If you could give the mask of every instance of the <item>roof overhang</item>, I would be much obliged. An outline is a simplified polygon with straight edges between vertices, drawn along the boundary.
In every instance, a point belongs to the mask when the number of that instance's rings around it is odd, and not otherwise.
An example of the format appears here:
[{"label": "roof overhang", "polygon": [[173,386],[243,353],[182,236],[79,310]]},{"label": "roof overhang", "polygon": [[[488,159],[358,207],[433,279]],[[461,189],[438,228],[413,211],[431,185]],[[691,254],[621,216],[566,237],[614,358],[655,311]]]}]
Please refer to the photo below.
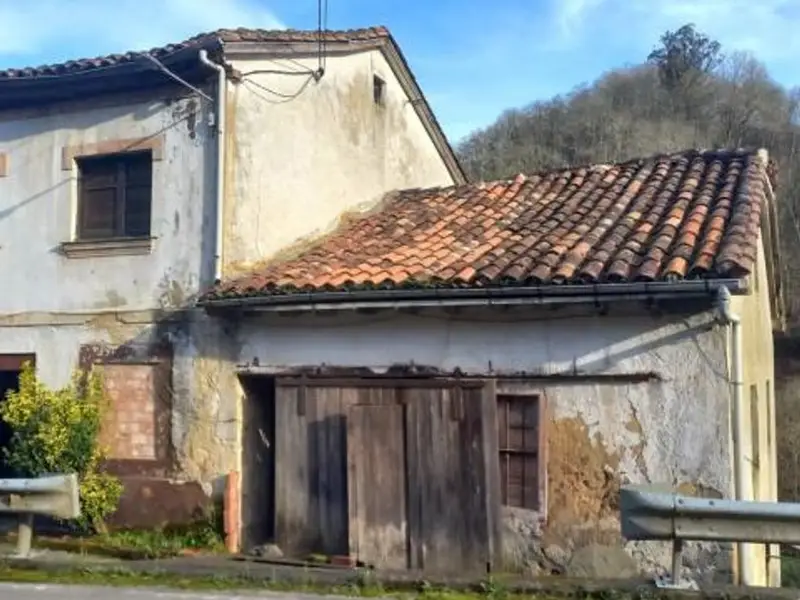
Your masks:
[{"label": "roof overhang", "polygon": [[[365,40],[325,41],[325,54],[329,56],[345,55],[372,49],[380,51],[383,55],[408,98],[415,112],[421,121],[456,185],[466,183],[468,178],[443,131],[406,60],[394,38],[390,35]],[[232,59],[259,56],[279,57],[294,56],[318,56],[320,49],[318,43],[313,41],[252,41],[224,42],[224,53],[227,58]]]},{"label": "roof overhang", "polygon": [[268,312],[273,313],[292,312],[351,311],[375,309],[411,309],[457,307],[481,307],[604,304],[632,301],[651,302],[707,299],[713,303],[720,288],[726,288],[732,294],[740,295],[748,293],[748,285],[745,279],[720,279],[716,280],[685,280],[674,282],[613,283],[603,284],[549,285],[525,287],[476,288],[406,289],[297,293],[280,295],[209,299],[199,301],[198,305],[210,312],[245,310],[249,312]]},{"label": "roof overhang", "polygon": [[[96,96],[131,92],[162,87],[171,81],[152,61],[143,56],[139,59],[127,60],[114,65],[102,66],[72,73],[0,79],[0,111],[22,109]],[[208,38],[193,45],[185,47],[158,58],[159,62],[172,72],[188,82],[204,81],[214,73],[199,61],[198,54],[201,49],[205,49],[211,53],[220,52],[221,44],[218,38]]]}]

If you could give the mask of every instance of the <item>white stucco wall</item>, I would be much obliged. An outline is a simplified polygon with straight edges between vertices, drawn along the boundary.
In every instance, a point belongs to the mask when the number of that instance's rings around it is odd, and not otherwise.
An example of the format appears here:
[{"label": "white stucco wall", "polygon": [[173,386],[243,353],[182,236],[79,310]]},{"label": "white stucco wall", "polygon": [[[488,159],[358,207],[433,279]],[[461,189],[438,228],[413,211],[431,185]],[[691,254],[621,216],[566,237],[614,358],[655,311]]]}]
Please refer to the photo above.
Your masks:
[{"label": "white stucco wall", "polygon": [[[299,366],[368,367],[378,371],[409,364],[451,372],[499,377],[499,385],[544,392],[552,428],[551,454],[579,445],[608,463],[599,467],[609,467],[618,481],[677,485],[687,493],[721,497],[730,495],[729,401],[724,330],[714,324],[710,312],[688,317],[626,316],[620,308],[621,316],[577,316],[573,311],[526,313],[518,310],[501,319],[486,313],[466,313],[457,318],[428,314],[415,315],[387,313],[368,316],[269,317],[240,328],[240,364],[249,364],[254,372],[272,372]],[[576,525],[570,536],[601,540],[619,533],[615,510],[595,515],[601,523]],[[729,553],[711,554],[697,546],[686,553],[686,560],[708,574],[728,567]],[[669,565],[669,550],[664,544],[647,544],[628,547],[643,565]],[[588,490],[551,472],[551,494],[568,502],[572,496],[601,493],[602,489]],[[575,466],[576,472],[592,470],[588,465]],[[586,497],[585,507],[601,499]],[[615,374],[617,378],[590,377]]]},{"label": "white stucco wall", "polygon": [[[0,179],[0,261],[5,291],[0,297],[0,315],[27,312],[60,312],[115,310],[141,310],[175,305],[198,291],[203,263],[201,248],[204,235],[213,240],[213,209],[209,204],[208,192],[213,182],[209,177],[213,146],[203,115],[207,109],[195,99],[168,103],[159,98],[151,98],[132,103],[121,100],[115,105],[71,107],[24,115],[17,113],[0,114],[0,151],[8,156],[8,174]],[[60,244],[71,240],[77,194],[76,169],[62,171],[62,148],[128,139],[163,136],[163,160],[154,161],[151,230],[155,239],[151,255],[88,258],[67,258],[58,251]]]},{"label": "white stucco wall", "polygon": [[[412,104],[416,99],[408,98],[379,49],[334,55],[326,58],[325,74],[317,83],[310,75],[318,66],[317,55],[287,59],[228,57],[234,69],[242,73],[245,82],[229,86],[230,179],[226,201],[226,222],[230,225],[225,237],[224,257],[227,272],[246,270],[251,263],[268,259],[300,239],[316,236],[332,229],[343,212],[373,206],[388,190],[453,184],[452,179]],[[386,81],[384,104],[376,105],[373,100],[373,74]]]},{"label": "white stucco wall", "polygon": [[[215,233],[215,135],[208,116],[213,106],[196,98],[169,100],[166,92],[155,95],[136,95],[0,113],[0,151],[7,159],[8,173],[0,179],[0,265],[4,279],[4,293],[0,297],[0,353],[36,353],[39,378],[51,386],[63,386],[77,366],[81,344],[102,343],[115,346],[132,342],[145,345],[166,337],[174,343],[172,440],[176,450],[180,475],[208,482],[238,465],[239,391],[232,365],[235,353],[224,333],[201,317],[198,323],[158,327],[161,311],[183,306],[211,282]],[[372,205],[391,189],[451,184],[451,177],[410,102],[379,50],[328,56],[325,76],[317,83],[306,77],[253,71],[317,68],[317,56],[296,59],[230,58],[231,64],[249,83],[228,82],[223,256],[228,276],[244,265],[271,258],[289,243],[329,230],[344,212]],[[71,241],[76,207],[76,170],[63,170],[63,148],[160,136],[162,160],[153,161],[152,253],[146,255],[69,258],[59,251],[61,243]],[[386,81],[385,100],[379,107],[373,101],[373,77],[376,73]]]},{"label": "white stucco wall", "polygon": [[[486,316],[476,320],[390,314],[368,318],[326,317],[277,319],[241,329],[240,363],[258,364],[264,370],[313,365],[380,369],[411,364],[451,372],[458,369],[466,374],[531,376],[611,374],[626,375],[654,374],[657,378],[645,383],[605,383],[564,379],[540,379],[537,385],[546,389],[555,415],[581,414],[590,428],[614,446],[628,447],[645,442],[646,473],[629,454],[622,459],[622,469],[638,481],[669,482],[691,479],[726,496],[731,488],[728,449],[728,391],[724,331],[712,324],[710,313],[684,318],[627,317],[510,317],[503,321]],[[631,410],[637,410],[643,431],[629,431],[620,425],[631,417]],[[616,386],[623,392],[621,397],[602,391]]]},{"label": "white stucco wall", "polygon": [[[211,266],[209,241],[213,244],[213,175],[214,145],[204,116],[209,108],[182,93],[113,98],[0,114],[0,150],[7,158],[7,175],[0,178],[0,267],[4,283],[0,301],[0,353],[36,353],[39,378],[51,386],[64,385],[77,365],[80,344],[104,342],[115,345],[133,341],[146,341],[155,311],[181,306],[208,282]],[[77,169],[63,170],[62,159],[63,148],[160,137],[161,159],[153,162],[151,234],[154,238],[151,254],[70,258],[60,251],[61,244],[72,240],[77,202]]]}]

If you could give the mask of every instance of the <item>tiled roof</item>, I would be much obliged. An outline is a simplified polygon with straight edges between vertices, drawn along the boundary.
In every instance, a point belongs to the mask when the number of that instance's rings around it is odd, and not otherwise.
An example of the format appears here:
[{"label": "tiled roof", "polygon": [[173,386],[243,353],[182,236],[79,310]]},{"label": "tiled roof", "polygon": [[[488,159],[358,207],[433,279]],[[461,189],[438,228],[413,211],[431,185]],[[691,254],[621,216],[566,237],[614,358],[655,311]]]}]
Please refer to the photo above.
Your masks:
[{"label": "tiled roof", "polygon": [[472,287],[678,280],[688,278],[737,278],[749,273],[755,261],[763,200],[768,192],[766,153],[739,151],[690,151],[618,163],[544,172],[511,180],[444,188],[407,190],[391,195],[380,210],[344,226],[292,260],[271,264],[256,274],[219,284],[204,299],[350,289],[413,287]]},{"label": "tiled roof", "polygon": [[[319,40],[318,31],[285,30],[240,29],[222,29],[194,36],[184,41],[145,51],[155,58],[162,59],[181,50],[193,47],[202,47],[218,43],[253,42],[315,42]],[[139,60],[141,52],[128,52],[121,54],[116,54],[100,57],[72,60],[57,64],[23,68],[13,68],[0,71],[0,80],[19,79],[38,77],[54,77],[74,74],[102,69]],[[359,42],[370,41],[389,37],[389,32],[385,27],[379,26],[370,28],[323,32],[323,39],[327,42]]]}]

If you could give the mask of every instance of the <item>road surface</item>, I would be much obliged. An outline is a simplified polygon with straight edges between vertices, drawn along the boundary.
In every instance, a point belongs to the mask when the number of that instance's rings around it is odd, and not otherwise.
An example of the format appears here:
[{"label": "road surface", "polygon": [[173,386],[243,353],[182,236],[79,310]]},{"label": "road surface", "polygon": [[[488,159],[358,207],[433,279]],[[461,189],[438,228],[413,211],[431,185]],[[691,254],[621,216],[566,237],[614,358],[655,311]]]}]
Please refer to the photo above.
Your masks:
[{"label": "road surface", "polygon": [[[322,596],[305,594],[266,592],[240,592],[234,593],[223,591],[189,591],[157,589],[77,586],[68,586],[45,584],[22,584],[0,583],[0,599],[17,600],[182,600],[321,600]],[[335,596],[325,596],[326,600],[334,600]]]}]

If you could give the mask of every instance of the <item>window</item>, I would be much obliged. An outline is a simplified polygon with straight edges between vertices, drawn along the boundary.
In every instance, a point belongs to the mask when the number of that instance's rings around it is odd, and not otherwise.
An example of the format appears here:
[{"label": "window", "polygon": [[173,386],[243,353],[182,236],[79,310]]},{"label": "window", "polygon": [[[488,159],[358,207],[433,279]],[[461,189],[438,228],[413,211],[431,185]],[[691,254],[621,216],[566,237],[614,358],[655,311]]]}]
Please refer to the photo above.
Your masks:
[{"label": "window", "polygon": [[544,438],[542,424],[543,399],[536,395],[498,395],[498,432],[501,485],[501,499],[503,505],[541,511],[544,507]]},{"label": "window", "polygon": [[152,157],[150,151],[136,152],[87,157],[76,159],[79,171],[78,190],[78,219],[77,236],[79,240],[93,240],[117,238],[146,237],[150,235],[152,184]]},{"label": "window", "polygon": [[373,78],[373,100],[376,105],[384,105],[386,83],[380,76],[374,75]]}]

